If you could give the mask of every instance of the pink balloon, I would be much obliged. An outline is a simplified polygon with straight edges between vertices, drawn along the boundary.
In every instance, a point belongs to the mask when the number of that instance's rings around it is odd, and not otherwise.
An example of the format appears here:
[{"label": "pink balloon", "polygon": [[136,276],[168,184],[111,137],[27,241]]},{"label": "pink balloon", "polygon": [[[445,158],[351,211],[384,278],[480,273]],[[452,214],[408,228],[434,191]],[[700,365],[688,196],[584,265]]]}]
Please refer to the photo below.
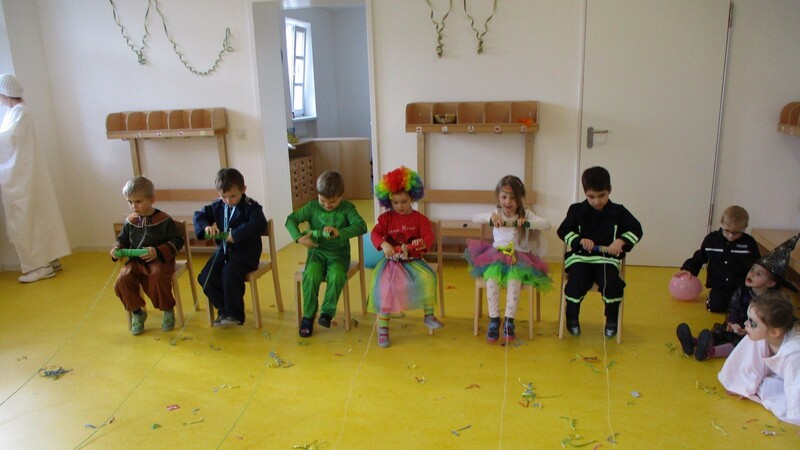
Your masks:
[{"label": "pink balloon", "polygon": [[690,301],[696,299],[702,290],[702,284],[698,278],[691,275],[686,275],[679,278],[677,275],[672,277],[669,283],[669,292],[676,300],[683,301]]}]

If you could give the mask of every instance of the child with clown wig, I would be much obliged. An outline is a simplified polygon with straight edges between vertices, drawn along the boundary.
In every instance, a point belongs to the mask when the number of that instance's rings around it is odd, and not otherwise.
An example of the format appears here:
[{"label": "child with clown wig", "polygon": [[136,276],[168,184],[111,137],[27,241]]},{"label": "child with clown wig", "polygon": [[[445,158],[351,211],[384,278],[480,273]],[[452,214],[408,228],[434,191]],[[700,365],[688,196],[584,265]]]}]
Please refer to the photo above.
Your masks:
[{"label": "child with clown wig", "polygon": [[388,328],[391,313],[417,309],[424,309],[424,323],[431,329],[439,329],[444,325],[433,315],[436,298],[436,274],[421,256],[433,245],[435,238],[431,224],[427,217],[413,209],[413,204],[424,196],[423,182],[417,173],[403,166],[384,175],[375,187],[376,198],[386,211],[379,216],[371,234],[371,240],[376,249],[381,250],[385,257],[378,262],[374,270],[370,288],[371,302],[378,314],[378,345],[383,348],[390,347]]}]

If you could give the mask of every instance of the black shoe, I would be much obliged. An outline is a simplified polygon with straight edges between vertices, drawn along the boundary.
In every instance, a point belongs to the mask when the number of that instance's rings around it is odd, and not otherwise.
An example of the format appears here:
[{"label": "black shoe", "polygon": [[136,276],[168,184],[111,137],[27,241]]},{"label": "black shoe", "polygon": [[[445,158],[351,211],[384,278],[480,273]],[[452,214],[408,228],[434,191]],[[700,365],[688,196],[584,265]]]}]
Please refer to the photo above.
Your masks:
[{"label": "black shoe", "polygon": [[515,339],[515,328],[514,319],[506,318],[504,325],[503,334],[503,339],[507,342],[511,341]]},{"label": "black shoe", "polygon": [[313,319],[302,318],[299,333],[300,337],[306,338],[311,336],[313,332]]},{"label": "black shoe", "polygon": [[322,313],[319,318],[318,320],[318,324],[323,327],[328,328],[332,327],[331,326],[332,317],[328,314]]},{"label": "black shoe", "polygon": [[580,322],[576,319],[572,320],[567,319],[567,329],[569,333],[573,336],[580,336],[581,332]]},{"label": "black shoe", "polygon": [[604,334],[607,338],[611,338],[615,336],[617,333],[618,325],[619,324],[615,323],[606,322],[604,329]]},{"label": "black shoe", "polygon": [[682,323],[677,326],[676,331],[677,337],[681,345],[684,354],[688,355],[692,355],[695,350],[694,338],[691,333],[690,328],[687,323]]},{"label": "black shoe", "polygon": [[703,329],[698,336],[697,345],[694,353],[696,360],[701,361],[705,360],[707,357],[708,350],[712,342],[712,333],[707,329]]}]

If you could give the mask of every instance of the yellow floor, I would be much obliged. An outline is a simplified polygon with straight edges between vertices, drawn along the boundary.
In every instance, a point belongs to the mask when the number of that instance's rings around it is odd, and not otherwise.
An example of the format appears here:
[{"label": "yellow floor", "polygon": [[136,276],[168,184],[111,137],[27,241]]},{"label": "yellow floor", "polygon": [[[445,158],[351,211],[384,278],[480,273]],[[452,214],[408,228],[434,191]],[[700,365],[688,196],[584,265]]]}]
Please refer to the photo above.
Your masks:
[{"label": "yellow floor", "polygon": [[[518,318],[521,339],[507,347],[486,344],[484,336],[472,336],[473,284],[461,261],[445,263],[446,327],[429,337],[419,311],[391,321],[392,348],[378,349],[372,327],[374,315],[363,318],[356,300],[353,310],[359,326],[345,332],[341,310],[332,329],[316,328],[312,339],[297,337],[291,274],[305,254],[294,244],[278,253],[285,312],[277,314],[271,276],[260,279],[264,327],[256,331],[250,319],[244,326],[224,329],[208,327],[204,300],[200,311],[193,311],[187,276],[180,278],[188,322],[185,328],[162,333],[160,312],[151,312],[144,334],[134,338],[127,330],[124,311],[112,290],[117,267],[105,253],[79,253],[62,259],[64,270],[55,278],[24,286],[16,281],[17,273],[0,272],[0,448],[314,448],[318,449],[537,448],[728,448],[777,449],[800,448],[800,428],[780,422],[758,404],[727,396],[715,378],[723,360],[700,362],[682,355],[673,331],[684,320],[697,330],[723,318],[709,313],[702,304],[672,301],[665,286],[676,269],[629,267],[623,344],[602,337],[602,307],[595,293],[583,305],[581,337],[557,338],[557,291],[542,296],[542,321],[536,324],[534,340],[526,339],[527,301],[521,302]],[[39,375],[42,367],[71,370],[56,381]],[[208,255],[196,255],[195,264],[200,268]],[[526,384],[536,397],[525,403]],[[552,270],[558,284],[560,268],[554,265]],[[358,283],[351,283],[352,292],[358,297]]]}]

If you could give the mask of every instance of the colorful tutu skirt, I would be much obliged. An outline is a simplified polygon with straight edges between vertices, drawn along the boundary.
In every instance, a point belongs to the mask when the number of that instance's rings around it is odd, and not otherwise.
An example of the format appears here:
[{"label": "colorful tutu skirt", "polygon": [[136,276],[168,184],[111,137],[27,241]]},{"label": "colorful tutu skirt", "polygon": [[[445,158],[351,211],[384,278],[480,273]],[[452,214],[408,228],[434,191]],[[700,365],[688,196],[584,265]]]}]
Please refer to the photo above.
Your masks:
[{"label": "colorful tutu skirt", "polygon": [[436,301],[436,274],[426,262],[420,259],[404,260],[384,259],[379,261],[375,267],[369,291],[371,299],[370,304],[374,311],[381,312],[398,312],[419,309],[423,309],[426,304],[432,307]]},{"label": "colorful tutu skirt", "polygon": [[493,247],[491,243],[479,240],[468,239],[464,257],[468,261],[471,277],[496,280],[502,287],[506,287],[508,280],[517,280],[524,284],[532,285],[541,291],[548,291],[552,284],[546,263],[533,253],[517,252],[512,249],[501,250]]}]

